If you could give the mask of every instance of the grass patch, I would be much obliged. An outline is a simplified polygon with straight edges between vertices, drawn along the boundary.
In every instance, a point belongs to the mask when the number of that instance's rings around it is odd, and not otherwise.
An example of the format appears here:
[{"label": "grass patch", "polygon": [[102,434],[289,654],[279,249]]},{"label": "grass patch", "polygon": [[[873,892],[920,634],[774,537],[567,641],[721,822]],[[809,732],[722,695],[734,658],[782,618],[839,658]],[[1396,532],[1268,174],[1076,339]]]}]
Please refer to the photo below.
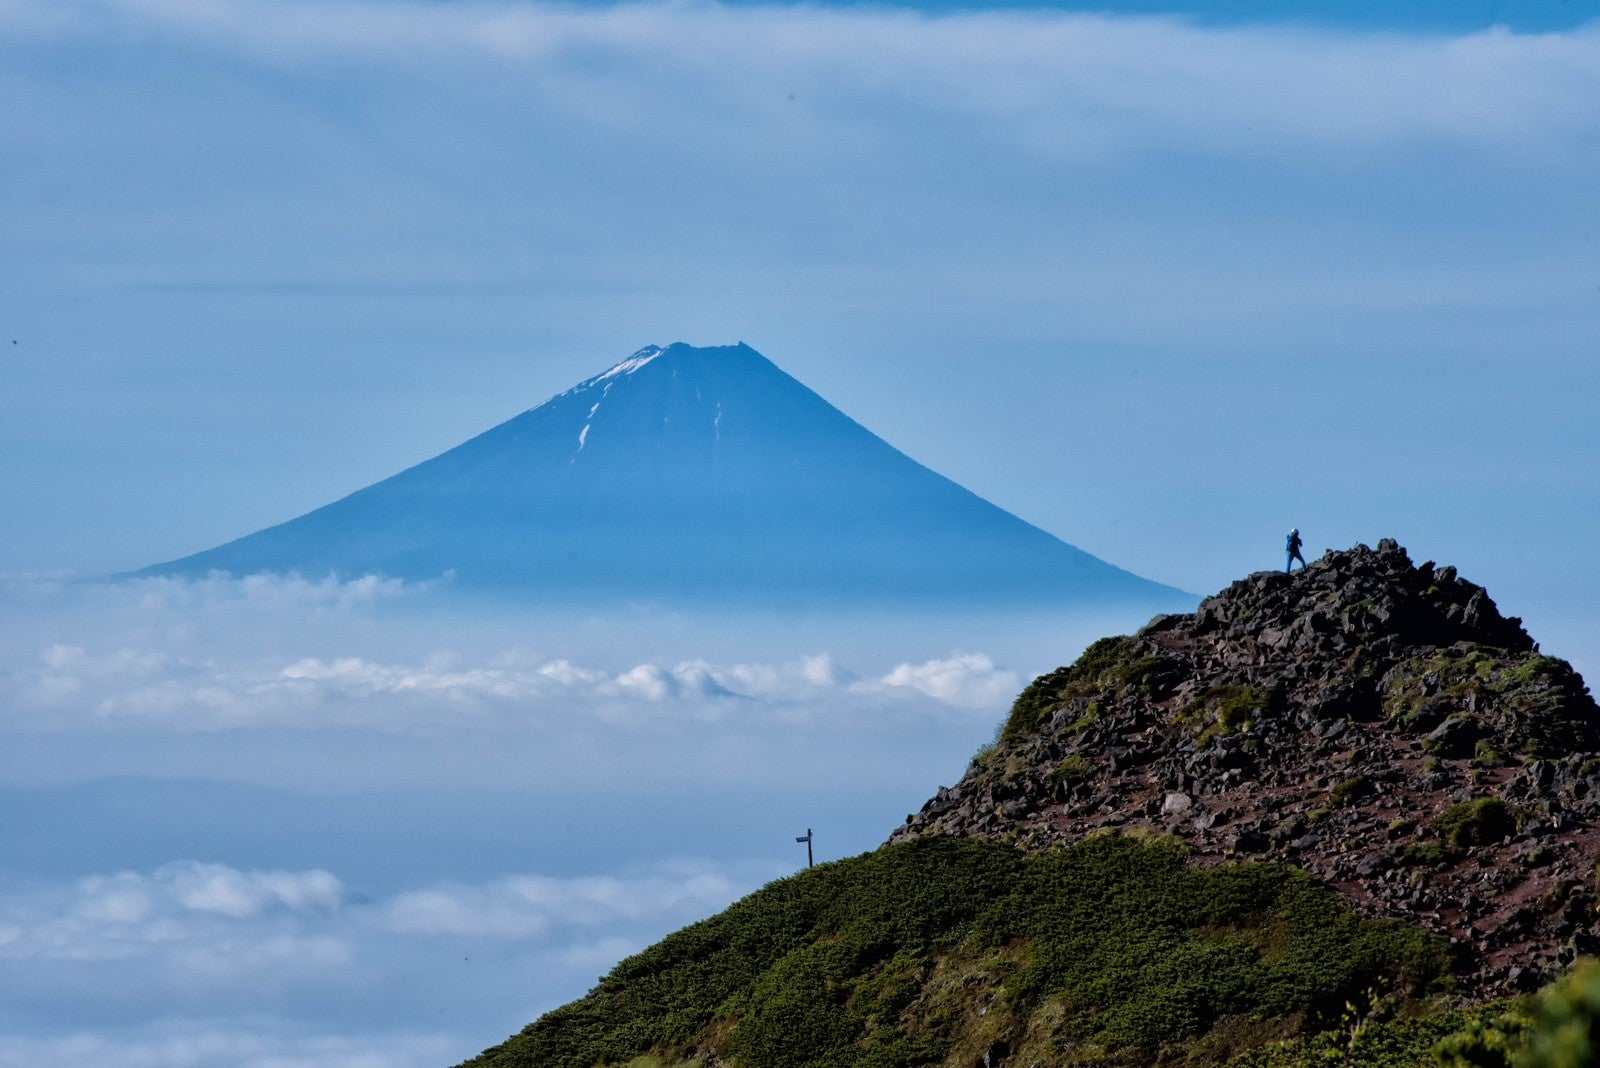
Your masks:
[{"label": "grass patch", "polygon": [[1048,776],[1048,781],[1052,787],[1064,785],[1071,786],[1088,779],[1094,771],[1094,763],[1084,754],[1072,754],[1063,760]]},{"label": "grass patch", "polygon": [[1085,712],[1063,729],[1063,733],[1068,734],[1080,732],[1098,721],[1100,710],[1098,702],[1090,701]]},{"label": "grass patch", "polygon": [[1581,679],[1564,660],[1535,654],[1512,654],[1462,643],[1429,657],[1406,660],[1389,675],[1382,703],[1388,719],[1402,729],[1424,728],[1442,715],[1458,715],[1467,709],[1494,709],[1504,721],[1505,742],[1497,758],[1506,759],[1505,752],[1550,759],[1574,752],[1593,751],[1600,743],[1600,723],[1596,723],[1595,704]]},{"label": "grass patch", "polygon": [[1365,775],[1357,775],[1335,785],[1330,791],[1330,804],[1334,807],[1343,807],[1372,793],[1372,785]]},{"label": "grass patch", "polygon": [[1508,1029],[1516,1033],[1521,1015],[1513,1003],[1501,1001],[1448,1012],[1396,1013],[1382,1003],[1352,1002],[1341,1027],[1292,1040],[1266,1045],[1227,1062],[1227,1068],[1330,1068],[1359,1065],[1363,1068],[1510,1068],[1505,1060],[1494,1060],[1493,1043],[1502,1040]]},{"label": "grass patch", "polygon": [[1083,711],[1065,730],[1069,732],[1080,730],[1096,721],[1100,710],[1093,698],[1129,690],[1148,696],[1156,696],[1162,689],[1162,680],[1170,663],[1160,656],[1134,656],[1135,639],[1127,636],[1101,638],[1088,647],[1073,664],[1034,679],[1015,700],[1002,730],[1002,740],[1024,737],[1043,729],[1058,711],[1077,702]]},{"label": "grass patch", "polygon": [[1200,728],[1196,741],[1197,747],[1202,748],[1213,738],[1249,731],[1255,717],[1267,710],[1270,704],[1269,694],[1255,687],[1236,685],[1224,685],[1208,689],[1173,716],[1173,724],[1184,729]]},{"label": "grass patch", "polygon": [[1084,700],[1098,691],[1102,677],[1128,658],[1134,639],[1127,636],[1100,638],[1090,645],[1073,664],[1035,678],[1016,698],[1002,730],[1002,739],[1019,738],[1038,731],[1059,708],[1075,699]]},{"label": "grass patch", "polygon": [[1431,867],[1449,860],[1453,855],[1451,851],[1438,841],[1410,842],[1401,850],[1400,857],[1401,862],[1409,866]]},{"label": "grass patch", "polygon": [[1480,768],[1494,768],[1504,766],[1509,763],[1507,757],[1492,744],[1488,739],[1477,741],[1474,752],[1473,763]]},{"label": "grass patch", "polygon": [[1459,849],[1477,845],[1494,844],[1516,832],[1518,821],[1518,812],[1501,798],[1483,797],[1452,805],[1429,824],[1453,847]]}]

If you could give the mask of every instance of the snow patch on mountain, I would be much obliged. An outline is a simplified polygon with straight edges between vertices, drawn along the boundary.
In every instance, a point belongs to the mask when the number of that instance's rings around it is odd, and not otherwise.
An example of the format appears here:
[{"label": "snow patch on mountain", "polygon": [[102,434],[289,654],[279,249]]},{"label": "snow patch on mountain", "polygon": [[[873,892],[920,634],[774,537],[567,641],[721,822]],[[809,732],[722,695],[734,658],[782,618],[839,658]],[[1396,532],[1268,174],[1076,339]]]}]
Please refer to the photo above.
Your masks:
[{"label": "snow patch on mountain", "polygon": [[623,375],[630,375],[641,369],[660,356],[664,350],[654,346],[646,346],[632,355],[596,377],[593,382],[605,381]]}]

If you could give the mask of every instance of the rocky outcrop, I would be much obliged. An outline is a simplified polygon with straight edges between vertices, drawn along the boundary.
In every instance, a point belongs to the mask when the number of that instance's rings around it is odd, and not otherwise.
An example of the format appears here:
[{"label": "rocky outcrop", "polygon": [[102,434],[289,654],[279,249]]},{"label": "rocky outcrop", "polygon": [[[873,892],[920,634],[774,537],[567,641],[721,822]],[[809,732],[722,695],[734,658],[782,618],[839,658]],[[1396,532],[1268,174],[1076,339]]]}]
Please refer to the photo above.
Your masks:
[{"label": "rocky outcrop", "polygon": [[978,756],[960,784],[938,792],[890,841],[933,835],[982,836],[1035,846],[1077,840],[1104,828],[1146,828],[1184,840],[1199,863],[1258,857],[1289,861],[1328,883],[1368,915],[1411,919],[1451,938],[1461,952],[1463,993],[1477,997],[1530,987],[1577,954],[1600,951],[1595,881],[1600,835],[1600,710],[1568,663],[1542,655],[1517,619],[1503,617],[1485,591],[1447,567],[1415,566],[1395,542],[1322,556],[1302,574],[1259,573],[1204,601],[1193,615],[1158,617],[1135,636],[1097,641],[1076,663],[1035,680],[1018,699],[998,743]]}]

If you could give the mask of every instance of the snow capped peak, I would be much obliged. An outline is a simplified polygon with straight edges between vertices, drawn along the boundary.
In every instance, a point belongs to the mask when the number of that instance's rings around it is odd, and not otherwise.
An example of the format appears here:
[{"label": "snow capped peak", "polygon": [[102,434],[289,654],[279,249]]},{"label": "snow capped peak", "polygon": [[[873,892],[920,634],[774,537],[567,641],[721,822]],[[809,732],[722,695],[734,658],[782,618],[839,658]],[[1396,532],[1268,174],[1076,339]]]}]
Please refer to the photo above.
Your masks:
[{"label": "snow capped peak", "polygon": [[602,373],[440,455],[289,522],[145,572],[204,575],[213,568],[243,575],[269,571],[387,575],[420,581],[453,571],[459,588],[561,597],[755,603],[988,598],[1057,604],[1066,601],[1190,603],[1185,596],[1106,565],[974,495],[903,455],[745,344],[698,346],[681,343],[641,348]]},{"label": "snow capped peak", "polygon": [[[606,392],[621,378],[634,373],[668,351],[660,346],[646,345],[599,375],[587,379],[559,394],[526,410],[524,415],[544,408],[558,400],[584,392],[598,385],[603,385]],[[591,410],[590,417],[595,413]]]},{"label": "snow capped peak", "polygon": [[595,378],[591,380],[591,384],[634,373],[661,355],[665,350],[657,346],[650,345],[644,347]]}]

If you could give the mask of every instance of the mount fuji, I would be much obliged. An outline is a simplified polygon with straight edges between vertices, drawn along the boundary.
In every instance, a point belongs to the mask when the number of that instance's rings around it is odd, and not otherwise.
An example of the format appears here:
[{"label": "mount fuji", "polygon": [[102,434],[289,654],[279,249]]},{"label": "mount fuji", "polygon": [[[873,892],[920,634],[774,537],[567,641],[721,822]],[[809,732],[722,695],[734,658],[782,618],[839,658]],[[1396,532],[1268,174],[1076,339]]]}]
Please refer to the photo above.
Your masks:
[{"label": "mount fuji", "polygon": [[211,573],[379,574],[419,581],[452,575],[455,586],[545,601],[608,600],[763,604],[908,602],[1047,603],[1068,607],[1136,605],[1154,610],[1192,608],[1193,597],[1119,569],[1019,519],[900,453],[745,344],[702,348],[681,344],[644,348],[600,374],[436,457],[300,517],[205,551],[134,573],[138,576],[201,576]]}]

